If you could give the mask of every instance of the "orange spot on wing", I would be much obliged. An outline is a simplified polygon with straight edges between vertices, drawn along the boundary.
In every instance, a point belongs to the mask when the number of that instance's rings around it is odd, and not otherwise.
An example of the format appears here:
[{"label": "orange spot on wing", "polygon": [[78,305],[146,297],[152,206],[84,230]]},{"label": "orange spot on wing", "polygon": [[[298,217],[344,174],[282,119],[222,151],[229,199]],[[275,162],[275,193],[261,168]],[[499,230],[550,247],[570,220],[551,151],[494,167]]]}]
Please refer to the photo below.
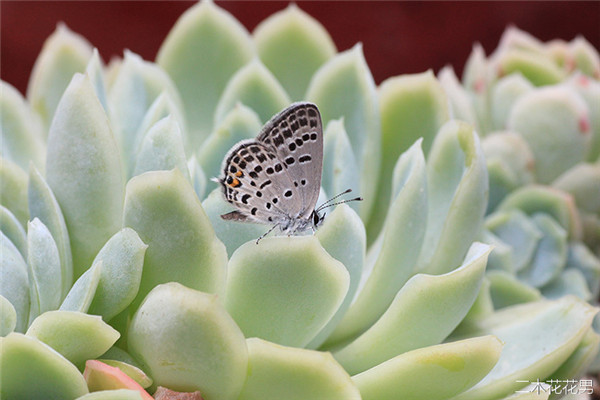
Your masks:
[{"label": "orange spot on wing", "polygon": [[242,172],[238,170],[235,174],[235,176],[240,177],[242,176]]},{"label": "orange spot on wing", "polygon": [[232,187],[236,187],[240,185],[240,181],[237,179],[233,179],[232,183],[229,185]]}]

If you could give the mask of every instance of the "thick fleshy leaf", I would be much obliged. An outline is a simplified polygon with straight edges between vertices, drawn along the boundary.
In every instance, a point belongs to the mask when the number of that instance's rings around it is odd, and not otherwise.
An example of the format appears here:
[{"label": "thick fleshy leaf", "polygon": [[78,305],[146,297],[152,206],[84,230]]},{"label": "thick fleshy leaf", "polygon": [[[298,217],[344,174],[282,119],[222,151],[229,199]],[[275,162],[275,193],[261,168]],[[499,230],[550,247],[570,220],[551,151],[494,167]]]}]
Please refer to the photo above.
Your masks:
[{"label": "thick fleshy leaf", "polygon": [[599,160],[600,154],[600,80],[596,80],[580,74],[576,72],[567,83],[579,93],[587,104],[589,113],[588,116],[590,120],[590,127],[593,133],[590,146],[588,150],[587,159],[589,161]]},{"label": "thick fleshy leaf", "polygon": [[473,49],[466,62],[463,72],[462,82],[464,86],[471,96],[472,102],[475,110],[475,114],[478,120],[476,125],[479,133],[484,136],[492,130],[492,124],[490,112],[490,88],[495,80],[495,76],[492,67],[486,58],[484,50],[480,43],[475,43]]},{"label": "thick fleshy leaf", "polygon": [[[182,131],[181,134],[184,141],[184,145],[188,146],[187,139],[186,125],[182,107],[178,96],[174,98],[178,100],[173,100],[173,94],[169,94],[167,90],[158,95],[148,108],[135,134],[135,141],[132,148],[134,155],[138,152],[142,141],[149,130],[159,121],[164,118],[169,116],[175,119]],[[186,150],[191,154],[195,149],[190,148]]]},{"label": "thick fleshy leaf", "polygon": [[289,97],[281,85],[269,70],[260,62],[257,57],[253,61],[236,72],[231,78],[224,90],[220,98],[215,111],[215,126],[221,124],[229,112],[234,108],[237,103],[241,103],[249,107],[255,111],[263,123],[267,122],[271,117],[286,107],[291,103]]},{"label": "thick fleshy leaf", "polygon": [[[125,362],[116,360],[98,359],[98,360],[107,365],[117,368],[127,375],[137,383],[144,388],[146,388],[152,385],[152,379],[143,372],[142,370],[135,366]],[[114,345],[111,349],[115,349]]]},{"label": "thick fleshy leaf", "polygon": [[39,168],[43,168],[45,164],[45,145],[44,141],[45,133],[38,115],[34,113],[19,92],[12,85],[0,80],[0,156],[7,159],[11,160],[23,169],[27,169],[30,162],[32,162]]},{"label": "thick fleshy leaf", "polygon": [[487,165],[489,180],[490,191],[487,212],[493,211],[497,206],[510,192],[523,185],[533,183],[534,179],[534,175],[535,161],[532,153],[526,141],[518,134],[511,132],[497,132],[486,136],[481,142]]},{"label": "thick fleshy leaf", "polygon": [[89,61],[92,56],[92,47],[86,39],[68,29],[63,23],[59,23],[55,31],[45,42],[41,52],[38,57],[31,73],[27,91],[27,98],[33,109],[40,115],[45,127],[44,134],[49,127],[60,99],[75,73],[84,72]]},{"label": "thick fleshy leaf", "polygon": [[[324,135],[323,164],[321,185],[330,198],[350,188],[355,193],[360,193],[360,173],[357,162],[345,129],[343,119],[339,120],[333,120],[328,123]],[[356,211],[361,203],[355,202],[347,204]]]},{"label": "thick fleshy leaf", "polygon": [[145,251],[148,246],[143,243],[136,232],[129,228],[124,228],[113,236],[100,251],[96,257],[93,263],[102,263],[100,278],[94,297],[87,312],[93,314],[102,316],[104,320],[108,321],[125,309],[135,297],[138,291],[141,279]]},{"label": "thick fleshy leaf", "polygon": [[254,223],[242,223],[235,221],[221,219],[221,215],[225,214],[234,210],[233,206],[224,200],[221,189],[214,189],[203,202],[202,205],[208,217],[217,237],[223,242],[226,247],[228,256],[231,257],[234,251],[243,244],[249,241],[255,241],[271,227],[265,225]]},{"label": "thick fleshy leaf", "polygon": [[124,59],[109,93],[110,115],[114,129],[114,133],[122,152],[123,163],[129,177],[134,168],[136,157],[140,143],[146,132],[141,129],[146,115],[154,105],[153,114],[157,112],[158,105],[154,104],[156,99],[162,94],[175,104],[175,108],[169,110],[180,125],[183,140],[187,145],[186,136],[186,129],[184,116],[178,111],[183,109],[182,103],[176,88],[168,75],[158,65],[145,61],[138,55],[126,50]]},{"label": "thick fleshy leaf", "polygon": [[107,351],[118,338],[120,334],[107,324],[98,316],[93,316],[79,312],[65,311],[49,311],[36,318],[28,329],[26,335],[37,339],[51,347],[62,355],[72,363],[82,368],[86,360],[98,357]]},{"label": "thick fleshy leaf", "polygon": [[137,154],[135,163],[134,176],[139,175],[147,171],[170,170],[177,167],[187,180],[190,180],[183,139],[179,125],[171,115],[160,120],[152,126],[143,139]]},{"label": "thick fleshy leaf", "polygon": [[126,192],[123,225],[135,230],[143,242],[149,246],[145,254],[141,285],[137,296],[132,305],[135,309],[146,295],[158,284],[173,281],[182,283],[191,288],[212,293],[220,293],[224,286],[227,258],[225,247],[216,237],[208,219],[191,185],[178,170],[168,171],[153,171],[134,177],[128,182]]},{"label": "thick fleshy leaf", "polygon": [[308,344],[308,348],[317,348],[327,339],[348,309],[355,295],[360,279],[365,260],[366,244],[366,233],[360,217],[346,203],[337,207],[326,219],[317,232],[316,236],[325,250],[333,257],[342,263],[348,271],[350,280],[349,287],[343,302],[338,309],[336,313],[314,339]]},{"label": "thick fleshy leaf", "polygon": [[200,166],[197,160],[195,155],[192,156],[188,162],[188,170],[190,174],[190,179],[195,192],[199,199],[202,200],[205,198],[206,188],[208,182],[205,174],[203,170]]},{"label": "thick fleshy leaf", "polygon": [[[257,114],[252,110],[238,102],[211,134],[203,143],[197,154],[198,162],[208,179],[217,177],[222,174],[221,167],[225,156],[232,146],[242,140],[253,138],[257,135],[261,128],[261,122]],[[219,185],[215,182],[207,181],[206,190],[208,194]]]},{"label": "thick fleshy leaf", "polygon": [[103,73],[104,67],[97,48],[94,48],[92,56],[89,61],[87,65],[85,70],[86,74],[90,79],[95,90],[96,95],[100,101],[105,111],[108,112],[107,98],[105,89]]},{"label": "thick fleshy leaf", "polygon": [[64,300],[59,309],[63,311],[72,311],[87,312],[96,292],[100,280],[102,268],[102,262],[98,262],[93,264],[88,270],[81,275],[73,285]]},{"label": "thick fleshy leaf", "polygon": [[[454,330],[470,309],[478,294],[484,274],[487,257],[491,249],[488,245],[475,243],[470,251],[463,265],[455,270],[444,275],[437,276],[421,274],[412,277],[399,292],[388,309],[374,325],[355,340],[341,350],[334,352],[334,356],[349,373],[353,375],[364,371],[405,352],[422,347],[438,344]],[[427,297],[422,295],[428,293]]]},{"label": "thick fleshy leaf", "polygon": [[26,226],[29,217],[29,213],[27,209],[27,192],[28,178],[26,173],[16,164],[4,158],[0,157],[0,204],[8,209],[18,220],[22,226]]},{"label": "thick fleshy leaf", "polygon": [[378,101],[375,83],[364,57],[361,44],[357,44],[352,49],[338,54],[318,69],[311,81],[305,98],[319,106],[324,126],[332,119],[344,118],[346,130],[361,173],[360,182],[360,195],[365,199],[360,205],[360,215],[365,222],[375,201],[381,149],[381,128]]},{"label": "thick fleshy leaf", "polygon": [[342,303],[349,287],[349,274],[345,267],[326,252],[314,236],[298,236],[296,237],[278,237],[262,239],[258,245],[253,241],[243,245],[233,254],[228,267],[228,276],[225,303],[227,309],[247,337],[257,337],[284,345],[302,347],[309,343],[333,316]]},{"label": "thick fleshy leaf", "polygon": [[64,298],[71,287],[73,280],[73,264],[69,236],[63,214],[53,193],[45,180],[40,173],[34,166],[30,166],[29,172],[28,195],[28,203],[30,218],[33,219],[38,218],[49,230],[56,244],[59,254],[60,260],[61,290],[61,299]]},{"label": "thick fleshy leaf", "polygon": [[[77,368],[61,355],[50,347],[36,339],[19,333],[12,333],[0,339],[0,368],[2,372],[2,385],[0,389],[0,396],[7,399],[54,400],[71,400],[88,393],[86,382]],[[36,380],[22,379],[27,376],[33,376]]]},{"label": "thick fleshy leaf", "polygon": [[11,303],[16,312],[16,325],[14,329],[18,332],[24,332],[27,327],[29,310],[30,306],[28,268],[26,263],[19,251],[1,231],[0,234],[0,272],[0,294]]},{"label": "thick fleshy leaf", "polygon": [[247,374],[248,354],[243,334],[221,304],[216,295],[211,295],[187,288],[174,282],[158,286],[150,292],[132,319],[128,335],[128,346],[133,356],[140,360],[156,384],[180,391],[200,391],[206,400],[221,399],[237,399]]},{"label": "thick fleshy leaf", "polygon": [[438,74],[438,79],[440,84],[444,90],[449,102],[448,114],[451,119],[458,119],[469,123],[476,127],[478,122],[475,114],[475,110],[470,96],[466,89],[462,87],[458,78],[455,73],[454,69],[449,65],[442,68]]},{"label": "thick fleshy leaf", "polygon": [[79,277],[91,263],[94,257],[103,245],[120,227],[123,199],[123,177],[118,149],[105,113],[95,93],[89,78],[84,75],[77,74],[73,78],[57,108],[56,115],[50,128],[46,169],[48,182],[63,212],[69,233],[73,260],[74,279]]},{"label": "thick fleshy leaf", "polygon": [[14,307],[8,299],[1,295],[0,296],[0,338],[7,335],[15,330],[17,321],[17,315],[16,311]]},{"label": "thick fleshy leaf", "polygon": [[535,254],[539,241],[543,238],[543,233],[531,219],[524,213],[516,208],[515,210],[499,211],[486,218],[485,224],[485,228],[491,232],[506,245],[510,246],[511,250],[511,272],[521,271],[531,262]]},{"label": "thick fleshy leaf", "polygon": [[493,233],[488,230],[484,227],[481,233],[478,235],[477,240],[483,243],[489,244],[494,247],[494,249],[488,259],[487,270],[500,270],[512,273],[514,273],[515,268],[513,262],[513,248],[510,246]]},{"label": "thick fleshy leaf", "polygon": [[574,198],[575,202],[579,209],[592,213],[600,213],[600,163],[594,164],[581,163],[575,166],[558,177],[552,184],[552,186],[571,194]]},{"label": "thick fleshy leaf", "polygon": [[498,309],[518,304],[531,302],[541,299],[541,295],[539,290],[530,286],[524,282],[518,279],[513,275],[504,271],[489,271],[486,276],[490,283],[489,289],[494,308]]},{"label": "thick fleshy leaf", "polygon": [[577,36],[569,45],[570,49],[573,55],[574,68],[576,68],[588,76],[600,79],[600,57],[597,49],[582,36]]},{"label": "thick fleshy leaf", "polygon": [[330,399],[359,400],[361,397],[350,377],[329,353],[282,346],[256,338],[247,339],[248,350],[248,368],[249,374],[238,400],[281,400]]},{"label": "thick fleshy leaf", "polygon": [[[488,185],[488,178],[485,161],[478,136],[469,125],[455,121],[450,121],[441,128],[432,146],[428,160],[428,215],[426,232],[418,263],[421,272],[436,274],[444,273],[462,262],[476,235],[482,226],[483,218],[487,205]],[[455,232],[462,232],[458,236]]]},{"label": "thick fleshy leaf", "polygon": [[142,387],[142,386],[118,368],[109,365],[97,360],[87,360],[85,364],[85,370],[83,374],[88,386],[91,391],[98,391],[125,389],[135,390],[143,400],[153,400],[153,397],[148,394]]},{"label": "thick fleshy leaf", "polygon": [[455,342],[422,348],[398,356],[357,375],[352,378],[359,388],[363,400],[394,400],[398,399],[409,400],[440,400],[447,399],[470,388],[483,378],[493,367],[500,356],[502,348],[502,342],[493,336],[484,336]]},{"label": "thick fleshy leaf", "polygon": [[559,380],[572,379],[582,376],[586,371],[596,355],[600,346],[600,335],[590,328],[570,357],[555,371],[551,375],[550,379],[555,379]]},{"label": "thick fleshy leaf", "polygon": [[564,86],[542,88],[525,94],[519,98],[511,110],[507,124],[509,129],[522,135],[529,145],[534,155],[536,162],[536,175],[540,183],[549,183],[567,169],[584,160],[591,142],[591,132],[587,105],[574,89]]},{"label": "thick fleshy leaf", "polygon": [[29,277],[29,290],[30,300],[29,323],[31,323],[38,315],[58,308],[61,301],[61,268],[58,250],[53,238],[49,230],[39,219],[36,218],[28,223],[28,235],[27,258]]},{"label": "thick fleshy leaf", "polygon": [[[399,159],[394,172],[394,197],[389,209],[386,224],[380,239],[381,247],[371,271],[364,271],[361,288],[350,308],[328,341],[328,345],[355,337],[363,332],[369,327],[383,314],[406,281],[412,274],[422,243],[426,224],[427,206],[426,164],[421,148],[421,141],[418,141],[406,152]],[[398,254],[403,255],[399,259]]]},{"label": "thick fleshy leaf", "polygon": [[564,73],[551,58],[542,54],[519,49],[511,49],[499,55],[495,62],[496,71],[499,76],[504,76],[519,72],[535,86],[540,86],[556,84],[562,81],[566,77]]},{"label": "thick fleshy leaf", "polygon": [[17,248],[23,257],[26,257],[27,253],[27,236],[24,228],[11,211],[0,204],[0,229],[6,236]]},{"label": "thick fleshy leaf", "polygon": [[189,129],[189,138],[192,149],[196,149],[212,130],[216,105],[226,85],[234,73],[251,59],[254,53],[254,46],[245,28],[231,15],[209,0],[204,0],[188,9],[179,19],[163,43],[157,55],[157,63],[168,72],[178,89],[182,97]]},{"label": "thick fleshy leaf", "polygon": [[142,396],[139,391],[128,389],[115,389],[113,390],[103,390],[90,393],[77,398],[76,400],[145,400]]},{"label": "thick fleshy leaf", "polygon": [[553,218],[545,214],[540,214],[532,215],[532,219],[543,236],[539,242],[534,257],[529,265],[518,273],[519,278],[534,287],[540,287],[545,285],[558,276],[565,267],[567,256],[567,233]]},{"label": "thick fleshy leaf", "polygon": [[501,211],[518,209],[524,212],[528,215],[532,215],[536,213],[544,213],[550,216],[562,226],[568,233],[570,239],[578,239],[581,235],[581,223],[573,197],[569,194],[561,190],[550,187],[539,185],[528,185],[514,191],[502,201],[497,210]]},{"label": "thick fleshy leaf", "polygon": [[292,3],[285,9],[273,14],[263,21],[255,28],[253,35],[258,54],[263,62],[281,83],[293,100],[297,101],[302,99],[305,94],[311,78],[318,68],[336,54],[336,47],[327,30],[316,20]]},{"label": "thick fleshy leaf", "polygon": [[533,85],[519,73],[514,73],[498,80],[491,89],[490,98],[491,117],[493,129],[500,130],[506,129],[507,125],[507,121],[511,110],[514,104],[518,98],[534,89]]},{"label": "thick fleshy leaf", "polygon": [[541,289],[544,297],[551,299],[557,299],[567,295],[574,295],[586,301],[592,301],[592,296],[584,276],[580,270],[573,268],[568,268],[561,272],[556,278],[551,281]]},{"label": "thick fleshy leaf", "polygon": [[489,400],[508,395],[524,386],[523,380],[534,381],[548,376],[572,354],[588,331],[597,310],[586,303],[572,296],[568,296],[559,300],[535,302],[506,308],[478,322],[479,327],[472,335],[493,334],[505,343],[503,351],[497,364],[487,376],[471,389],[452,399],[459,400]]},{"label": "thick fleshy leaf", "polygon": [[581,243],[575,242],[569,243],[569,249],[567,261],[567,267],[579,270],[583,275],[593,298],[597,298],[600,291],[600,260],[588,247]]}]

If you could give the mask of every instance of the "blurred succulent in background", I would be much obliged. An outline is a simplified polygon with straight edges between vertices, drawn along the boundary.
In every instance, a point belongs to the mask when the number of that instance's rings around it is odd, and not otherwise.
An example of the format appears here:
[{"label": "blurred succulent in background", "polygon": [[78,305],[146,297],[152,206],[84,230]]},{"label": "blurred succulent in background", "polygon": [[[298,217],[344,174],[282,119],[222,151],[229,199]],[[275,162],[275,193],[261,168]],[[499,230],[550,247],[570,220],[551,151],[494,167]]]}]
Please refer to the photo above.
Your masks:
[{"label": "blurred succulent in background", "polygon": [[[437,79],[431,72],[390,78],[376,87],[359,45],[339,54],[324,27],[293,5],[263,21],[250,36],[237,20],[208,0],[189,8],[170,32],[153,64],[130,52],[106,67],[90,44],[61,25],[47,41],[32,74],[26,100],[7,83],[2,82],[1,206],[0,358],[2,398],[87,399],[146,399],[160,386],[155,398],[168,398],[169,391],[190,392],[202,399],[501,399],[528,385],[527,380],[577,377],[585,371],[597,352],[600,339],[591,326],[597,310],[586,302],[598,291],[597,244],[599,172],[589,143],[598,143],[598,116],[590,110],[598,99],[597,78],[561,77],[555,90],[569,93],[566,97],[535,87],[536,79],[514,74],[509,62],[487,61],[477,50],[466,68],[464,88],[448,68]],[[314,236],[273,237],[254,243],[266,227],[221,220],[220,214],[231,210],[210,178],[217,175],[224,154],[237,141],[256,136],[262,124],[291,102],[302,98],[318,104],[325,128],[322,198],[351,187],[366,199],[360,204],[337,206]],[[598,74],[597,52],[582,40],[546,52],[569,67],[572,53],[580,72]],[[505,114],[507,133],[491,133],[492,109]],[[501,93],[503,112],[490,103],[501,80],[519,81]],[[523,59],[538,66],[537,53],[525,48]],[[491,77],[492,65],[502,65],[502,76]],[[541,129],[550,129],[549,142],[543,140]]]}]

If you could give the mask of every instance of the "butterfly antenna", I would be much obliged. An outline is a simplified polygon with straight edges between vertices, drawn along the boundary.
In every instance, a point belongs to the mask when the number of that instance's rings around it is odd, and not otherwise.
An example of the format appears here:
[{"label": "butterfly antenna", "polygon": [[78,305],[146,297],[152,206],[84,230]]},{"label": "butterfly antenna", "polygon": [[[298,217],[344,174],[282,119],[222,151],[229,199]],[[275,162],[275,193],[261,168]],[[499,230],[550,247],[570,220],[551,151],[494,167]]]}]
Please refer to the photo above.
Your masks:
[{"label": "butterfly antenna", "polygon": [[[326,201],[318,207],[315,211],[320,211],[321,209],[329,207],[329,205],[326,205],[329,203],[343,195],[351,192],[352,190],[353,189],[348,189],[336,195],[330,199]],[[356,200],[354,199],[352,200],[347,200],[350,201]]]},{"label": "butterfly antenna", "polygon": [[354,201],[361,201],[364,199],[361,197],[356,197],[356,198],[345,200],[344,200],[330,204],[320,206],[318,210],[316,211],[319,211],[325,208],[327,208],[332,207],[337,205],[346,203]]},{"label": "butterfly antenna", "polygon": [[275,225],[265,233],[259,237],[256,241],[257,246],[259,242],[259,241],[265,237],[275,229],[278,225]]}]

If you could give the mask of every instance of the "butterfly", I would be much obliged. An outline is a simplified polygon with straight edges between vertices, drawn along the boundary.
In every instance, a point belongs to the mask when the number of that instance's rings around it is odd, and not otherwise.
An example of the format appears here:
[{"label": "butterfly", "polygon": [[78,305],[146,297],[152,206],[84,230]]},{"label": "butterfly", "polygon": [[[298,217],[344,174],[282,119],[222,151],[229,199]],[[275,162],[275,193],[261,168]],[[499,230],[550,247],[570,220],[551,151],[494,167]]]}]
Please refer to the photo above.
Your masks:
[{"label": "butterfly", "polygon": [[[313,233],[325,218],[319,212],[324,208],[338,204],[330,202],[351,190],[348,190],[327,201],[319,207],[315,208],[320,189],[323,164],[323,130],[320,112],[315,104],[308,102],[298,102],[291,105],[270,119],[264,126],[256,138],[240,141],[226,154],[222,166],[222,176],[215,180],[221,184],[224,199],[236,207],[237,210],[221,215],[222,219],[244,222],[255,222],[273,225],[271,229],[259,238],[257,242],[276,228],[289,235],[312,229]],[[357,198],[346,201],[363,200]]]}]

